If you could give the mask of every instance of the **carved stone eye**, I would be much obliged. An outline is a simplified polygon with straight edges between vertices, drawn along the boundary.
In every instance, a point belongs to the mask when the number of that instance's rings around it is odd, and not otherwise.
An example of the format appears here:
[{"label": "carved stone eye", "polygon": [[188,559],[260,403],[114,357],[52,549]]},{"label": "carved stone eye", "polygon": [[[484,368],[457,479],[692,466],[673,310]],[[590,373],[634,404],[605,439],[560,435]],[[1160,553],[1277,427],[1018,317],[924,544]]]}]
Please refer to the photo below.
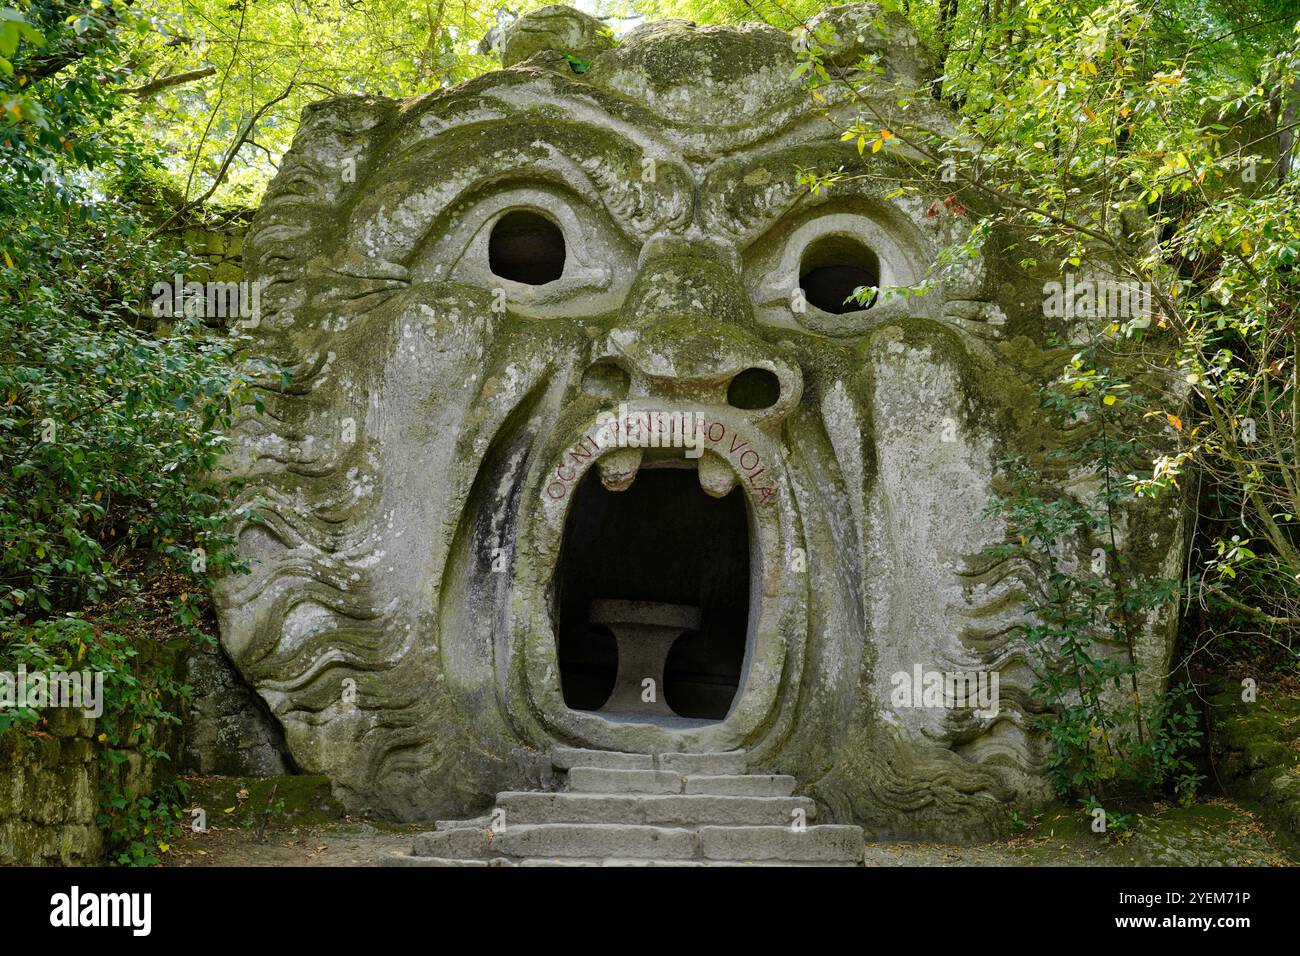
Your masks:
[{"label": "carved stone eye", "polygon": [[557,225],[549,219],[536,212],[525,210],[516,210],[503,215],[494,226],[490,235],[488,252],[490,272],[501,278],[533,286],[543,285],[562,277],[566,257],[566,248],[563,234]]},{"label": "carved stone eye", "polygon": [[870,307],[850,298],[859,287],[878,287],[880,280],[880,262],[876,254],[868,247],[852,238],[844,236],[829,236],[811,243],[804,252],[800,267],[800,286],[808,303],[827,313],[840,314],[863,310]]}]

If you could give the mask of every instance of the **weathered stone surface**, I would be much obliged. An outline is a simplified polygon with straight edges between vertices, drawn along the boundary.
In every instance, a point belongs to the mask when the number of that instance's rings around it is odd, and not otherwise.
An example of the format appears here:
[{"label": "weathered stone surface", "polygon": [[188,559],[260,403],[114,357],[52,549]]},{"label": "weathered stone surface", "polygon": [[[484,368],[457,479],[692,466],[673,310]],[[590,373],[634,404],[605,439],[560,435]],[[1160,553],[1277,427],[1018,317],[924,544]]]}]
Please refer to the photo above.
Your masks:
[{"label": "weathered stone surface", "polygon": [[658,825],[694,826],[705,824],[732,825],[790,825],[795,810],[802,810],[808,821],[816,816],[816,804],[807,797],[769,797],[669,794],[594,794],[572,793],[506,792],[498,795],[497,807],[503,810],[505,823],[632,823]]},{"label": "weathered stone surface", "polygon": [[0,865],[92,865],[100,862],[103,852],[103,837],[97,827],[99,767],[90,735],[94,732],[94,721],[68,710],[53,709],[46,712],[46,721],[38,737],[16,728],[0,736]]},{"label": "weathered stone surface", "polygon": [[502,64],[507,67],[520,63],[537,53],[555,51],[572,57],[579,62],[571,64],[579,70],[592,59],[613,47],[613,42],[603,24],[595,18],[569,7],[558,5],[551,5],[536,10],[518,20],[506,31],[502,54]]},{"label": "weathered stone surface", "polygon": [[512,857],[554,856],[558,857],[690,859],[698,855],[698,836],[694,831],[678,828],[616,824],[539,824],[510,826],[495,835],[492,841],[492,850]]},{"label": "weathered stone surface", "polygon": [[[453,865],[448,860],[498,860],[504,865],[639,865],[631,861],[674,862],[683,865],[858,865],[863,860],[863,828],[854,825],[808,826],[816,814],[816,804],[807,797],[645,792],[661,778],[680,788],[684,779],[667,771],[605,769],[601,767],[577,767],[569,772],[589,775],[591,784],[604,783],[606,792],[500,792],[490,814],[473,820],[440,822],[437,831],[417,835],[412,855],[395,858],[390,865]],[[748,775],[689,778],[732,791],[790,791],[794,778],[756,775],[748,788],[740,785]],[[591,759],[568,751],[552,756],[556,765]],[[743,753],[701,755],[733,764],[747,762]],[[626,792],[608,792],[615,788],[627,788],[631,779],[639,783]],[[652,759],[662,766],[667,755],[657,754]],[[424,864],[425,859],[444,862]]]},{"label": "weathered stone surface", "polygon": [[489,852],[491,834],[488,830],[469,827],[457,827],[449,830],[420,834],[415,839],[413,853],[418,857],[465,859],[482,858]]},{"label": "weathered stone surface", "polygon": [[771,775],[752,774],[748,775],[699,775],[686,777],[684,783],[684,792],[690,794],[705,794],[762,797],[789,797],[794,791],[797,782],[794,777],[787,775]]},{"label": "weathered stone surface", "polygon": [[185,769],[225,776],[277,776],[291,772],[292,766],[286,759],[282,732],[262,701],[242,680],[219,648],[197,647],[184,660],[181,679],[193,689],[186,721],[181,763]]},{"label": "weathered stone surface", "polygon": [[654,770],[654,757],[649,754],[634,754],[561,747],[553,751],[553,763],[557,768],[568,770],[578,767],[587,767],[624,770]]},{"label": "weathered stone surface", "polygon": [[[938,177],[920,198],[897,193],[916,172],[894,148],[860,156],[798,85],[793,38],[769,26],[713,27],[668,20],[634,29],[608,50],[584,15],[548,7],[506,30],[504,69],[408,103],[348,96],[310,107],[242,249],[250,280],[267,282],[255,334],[259,349],[291,374],[258,375],[266,414],[244,409],[227,467],[246,480],[240,502],[264,518],[235,528],[253,574],[225,580],[218,595],[224,648],[280,724],[296,767],[328,776],[346,805],[406,820],[481,813],[497,791],[550,786],[555,746],[643,755],[747,752],[749,769],[784,776],[843,820],[867,822],[880,835],[970,836],[1002,827],[1010,808],[1044,798],[1043,742],[1033,729],[1029,671],[1014,631],[1029,570],[982,556],[1007,530],[979,514],[1007,477],[1000,462],[1018,453],[1034,461],[1076,439],[1047,420],[1036,391],[1061,365],[1048,340],[1072,334],[1042,315],[1042,278],[1023,271],[1011,237],[994,237],[964,271],[864,310],[800,301],[810,272],[869,250],[882,290],[911,287],[972,221],[944,205],[953,188]],[[657,685],[643,691],[675,714],[617,715],[567,702],[560,634],[574,613],[559,594],[580,497],[671,487],[684,468],[711,502],[739,504],[747,540],[729,550],[722,536],[694,545],[744,584],[729,697],[701,717]],[[868,4],[833,8],[822,15],[844,42],[834,61],[849,69],[863,53],[879,54],[884,71],[864,93],[888,124],[903,86],[927,69],[906,24]],[[999,711],[905,706],[892,699],[893,679],[914,670],[999,672]],[[595,446],[602,414],[626,430],[642,412],[700,416],[704,452]],[[1156,572],[1178,558],[1178,515],[1134,507],[1120,548],[1138,567]],[[1139,647],[1149,690],[1167,671],[1171,620],[1154,621]],[[660,594],[641,576],[590,597],[700,607],[695,595]],[[851,176],[812,195],[797,170],[845,167]],[[710,609],[704,605],[699,638],[719,658]],[[554,269],[535,284],[502,263]],[[570,784],[590,775],[617,767],[571,763]],[[621,574],[614,557],[573,582]],[[534,225],[512,234],[505,217],[526,211]],[[562,262],[548,252],[547,228],[562,235]],[[946,119],[921,96],[909,108]]]},{"label": "weathered stone surface", "polygon": [[679,774],[662,771],[644,770],[611,770],[580,766],[569,771],[569,787],[573,791],[595,793],[638,793],[669,794],[682,792],[683,780]]},{"label": "weathered stone surface", "polygon": [[486,860],[445,858],[397,854],[382,860],[381,865],[395,867],[432,867],[437,868],[460,867],[486,867],[493,864]]},{"label": "weathered stone surface", "polygon": [[673,753],[658,755],[658,768],[686,775],[691,774],[743,774],[746,770],[746,757],[744,751],[734,751],[729,753],[709,754]]},{"label": "weathered stone surface", "polygon": [[1206,686],[1207,720],[1211,729],[1209,736],[1216,779],[1230,794],[1258,802],[1265,816],[1275,824],[1278,834],[1292,852],[1300,855],[1300,700],[1277,682],[1266,679],[1258,682],[1254,695],[1246,695],[1240,682],[1220,677]]},{"label": "weathered stone surface", "polygon": [[816,862],[859,862],[863,856],[862,830],[855,826],[808,826],[802,832],[786,827],[765,826],[753,827],[702,827],[700,831],[701,851],[707,859],[760,861],[769,860]]}]

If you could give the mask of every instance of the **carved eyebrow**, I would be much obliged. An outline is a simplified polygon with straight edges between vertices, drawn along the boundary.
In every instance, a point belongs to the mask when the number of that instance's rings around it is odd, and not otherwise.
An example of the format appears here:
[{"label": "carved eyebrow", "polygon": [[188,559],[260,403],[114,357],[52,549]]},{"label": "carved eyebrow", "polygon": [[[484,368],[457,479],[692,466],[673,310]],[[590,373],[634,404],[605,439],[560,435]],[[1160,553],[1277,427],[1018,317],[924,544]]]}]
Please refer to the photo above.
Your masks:
[{"label": "carved eyebrow", "polygon": [[745,247],[766,233],[782,219],[805,208],[824,204],[857,192],[855,185],[838,187],[835,195],[813,196],[808,187],[797,182],[799,167],[832,169],[857,156],[852,146],[830,136],[817,118],[804,118],[784,130],[777,145],[767,140],[720,158],[706,169],[701,189],[701,217],[707,229],[724,232],[740,247]]},{"label": "carved eyebrow", "polygon": [[349,232],[360,237],[366,255],[399,262],[421,240],[427,227],[465,197],[499,179],[519,177],[546,180],[603,209],[629,240],[639,244],[658,230],[676,221],[689,221],[694,189],[687,175],[671,163],[656,169],[651,182],[642,181],[642,148],[622,136],[584,124],[556,122],[554,118],[524,117],[509,120],[493,118],[432,130],[426,138],[383,159],[381,175],[369,180],[350,216]]},{"label": "carved eyebrow", "polygon": [[807,203],[808,189],[796,183],[796,172],[792,163],[784,176],[773,170],[772,154],[767,152],[732,158],[713,167],[706,176],[700,191],[700,215],[704,228],[716,234],[724,234],[739,247],[744,248],[766,233],[781,220]]}]

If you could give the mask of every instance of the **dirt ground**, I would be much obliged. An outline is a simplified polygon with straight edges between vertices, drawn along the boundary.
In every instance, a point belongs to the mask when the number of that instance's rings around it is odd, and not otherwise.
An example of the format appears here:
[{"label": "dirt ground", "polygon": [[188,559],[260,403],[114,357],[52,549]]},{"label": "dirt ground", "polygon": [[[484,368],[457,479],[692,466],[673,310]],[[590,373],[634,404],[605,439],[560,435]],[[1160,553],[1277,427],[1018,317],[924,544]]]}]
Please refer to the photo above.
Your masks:
[{"label": "dirt ground", "polygon": [[210,827],[206,833],[188,833],[183,840],[170,845],[167,856],[168,866],[221,866],[234,867],[257,866],[376,866],[384,856],[410,852],[414,832],[425,828],[391,829],[381,830],[372,824],[345,820],[325,825],[280,828],[265,832],[260,838],[253,830],[230,827]]},{"label": "dirt ground", "polygon": [[[1280,842],[1248,809],[1228,801],[1212,801],[1191,807],[1152,808],[1150,813],[1134,816],[1128,832],[1104,836],[1091,833],[1086,816],[1061,812],[1034,820],[1021,834],[1002,841],[966,846],[932,843],[867,843],[864,857],[868,866],[1118,866],[1132,865],[1279,866],[1296,865]],[[299,826],[274,824],[259,836],[251,826],[213,826],[205,833],[190,833],[169,847],[166,863],[173,866],[377,866],[386,856],[409,853],[414,833],[431,827],[416,825],[394,827],[345,818],[340,821]]]}]

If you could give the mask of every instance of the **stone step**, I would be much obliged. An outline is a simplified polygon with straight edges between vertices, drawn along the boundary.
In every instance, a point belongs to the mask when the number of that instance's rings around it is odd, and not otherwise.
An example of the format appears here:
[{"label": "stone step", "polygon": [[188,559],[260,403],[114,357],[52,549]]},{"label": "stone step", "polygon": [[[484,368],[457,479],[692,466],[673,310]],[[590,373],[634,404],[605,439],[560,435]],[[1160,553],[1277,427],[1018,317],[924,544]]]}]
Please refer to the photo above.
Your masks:
[{"label": "stone step", "polygon": [[797,830],[787,825],[707,825],[694,829],[645,825],[597,823],[544,823],[540,824],[513,824],[494,832],[461,828],[417,835],[413,855],[386,858],[384,866],[448,866],[509,865],[510,859],[613,861],[621,860],[704,861],[715,863],[761,863],[858,864],[863,858],[863,831],[859,826],[819,825]]},{"label": "stone step", "polygon": [[763,867],[856,866],[854,862],[837,861],[805,862],[771,860],[759,861],[719,860],[684,860],[620,858],[575,858],[547,857],[527,858],[516,861],[501,857],[484,860],[469,860],[429,857],[421,857],[399,854],[379,860],[378,865],[388,867],[593,867],[741,867],[752,866]]},{"label": "stone step", "polygon": [[860,865],[856,862],[838,861],[811,862],[770,860],[760,861],[722,860],[613,859],[563,858],[529,858],[501,865],[525,867],[745,867],[851,867]]},{"label": "stone step", "polygon": [[394,867],[465,867],[514,866],[513,862],[501,857],[497,857],[482,859],[461,859],[442,857],[434,857],[399,854],[394,854],[379,861],[379,866]]},{"label": "stone step", "polygon": [[468,819],[452,820],[436,820],[435,829],[439,831],[451,829],[488,829],[493,821],[490,815]]},{"label": "stone step", "polygon": [[684,777],[684,793],[735,796],[768,797],[789,797],[793,792],[796,784],[795,777],[784,775],[770,775],[747,774],[743,775],[692,775]]},{"label": "stone step", "polygon": [[710,753],[664,753],[656,757],[656,768],[685,775],[714,775],[745,774],[747,766],[747,756],[745,751],[737,751]]},{"label": "stone step", "polygon": [[627,753],[576,748],[556,748],[552,753],[552,763],[557,769],[591,768],[611,770],[661,770],[683,774],[744,774],[747,766],[747,754],[743,751],[708,753],[667,753],[656,755]]},{"label": "stone step", "polygon": [[416,834],[412,851],[414,856],[419,857],[461,859],[483,859],[490,855],[491,834],[489,830],[475,827],[455,827]]},{"label": "stone step", "polygon": [[613,770],[654,770],[654,757],[648,754],[636,754],[576,748],[556,748],[552,753],[552,763],[557,769],[568,770],[575,768],[595,768]]},{"label": "stone step", "polygon": [[520,860],[517,865],[521,867],[663,867],[667,866],[690,867],[699,867],[709,865],[707,861],[678,859],[628,858],[580,858],[540,857]]},{"label": "stone step", "polygon": [[681,775],[664,771],[646,770],[626,770],[589,767],[574,767],[568,774],[569,791],[577,792],[614,794],[619,793],[668,794],[682,792],[683,780]]},{"label": "stone step", "polygon": [[699,836],[695,830],[664,827],[618,824],[575,824],[558,823],[509,825],[493,835],[492,853],[513,857],[574,857],[608,859],[625,858],[690,859],[698,856]]},{"label": "stone step", "polygon": [[803,809],[805,820],[812,820],[816,812],[815,802],[806,797],[766,797],[632,793],[624,794],[594,793],[505,792],[498,795],[497,807],[503,811],[506,829],[515,824],[542,823],[622,823],[692,827],[703,825],[788,825],[793,821],[792,810]]},{"label": "stone step", "polygon": [[861,827],[844,825],[807,826],[801,833],[789,827],[761,826],[706,826],[699,829],[700,846],[703,857],[710,860],[859,863],[863,858],[864,849],[863,831]]}]

